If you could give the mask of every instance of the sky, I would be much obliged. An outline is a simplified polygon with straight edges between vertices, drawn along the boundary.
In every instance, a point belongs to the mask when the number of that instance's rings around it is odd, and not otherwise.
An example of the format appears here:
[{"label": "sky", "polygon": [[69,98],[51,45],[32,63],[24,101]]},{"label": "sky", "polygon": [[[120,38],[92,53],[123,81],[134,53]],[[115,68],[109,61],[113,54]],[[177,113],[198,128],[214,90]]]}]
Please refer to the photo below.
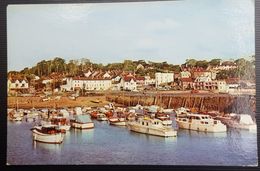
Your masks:
[{"label": "sky", "polygon": [[147,61],[161,62],[166,61],[173,64],[180,64],[184,63],[186,59],[192,58],[200,60],[218,58],[225,60],[235,59],[248,56],[255,54],[255,35],[254,0],[220,0],[216,1],[208,0],[179,0],[181,1],[113,3],[58,4],[30,5],[8,5],[7,11],[8,71],[13,70],[19,71],[26,67],[32,67],[42,60],[49,60],[58,57],[64,58],[67,62],[72,59],[89,58],[92,62],[105,64],[116,62],[121,62],[126,59],[135,60],[143,59]]}]

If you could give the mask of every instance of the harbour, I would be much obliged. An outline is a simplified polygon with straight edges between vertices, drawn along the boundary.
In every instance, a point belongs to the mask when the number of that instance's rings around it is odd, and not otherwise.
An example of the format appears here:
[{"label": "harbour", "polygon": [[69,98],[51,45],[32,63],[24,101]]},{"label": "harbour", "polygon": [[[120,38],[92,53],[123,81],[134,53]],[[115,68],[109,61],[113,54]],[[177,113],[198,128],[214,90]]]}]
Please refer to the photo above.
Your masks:
[{"label": "harbour", "polygon": [[256,134],[241,130],[232,130],[225,133],[217,133],[215,134],[184,130],[179,130],[177,138],[165,139],[160,137],[130,132],[125,128],[114,127],[102,122],[96,122],[96,128],[91,130],[76,130],[72,129],[65,137],[64,143],[55,145],[56,144],[35,143],[32,141],[30,129],[33,123],[8,123],[8,137],[7,162],[11,165],[21,165],[60,164],[64,165],[75,164],[81,164],[85,165],[90,164],[135,165],[188,165],[225,165],[229,166],[236,165],[255,165],[257,162],[257,147]]},{"label": "harbour", "polygon": [[[244,166],[257,165],[257,139],[256,132],[251,132],[247,130],[229,128],[224,132],[213,133],[196,131],[183,129],[177,129],[178,133],[177,137],[170,137],[166,138],[152,135],[139,133],[129,130],[127,126],[117,126],[109,124],[109,121],[99,121],[92,119],[95,126],[91,129],[80,129],[72,128],[67,131],[61,144],[50,144],[33,141],[31,128],[37,125],[37,121],[26,121],[24,117],[22,121],[8,121],[7,156],[7,163],[10,165],[28,165],[55,164],[68,165],[72,164],[93,165],[103,164],[114,165],[205,165],[222,165],[231,166],[235,165]],[[170,114],[173,123],[172,128],[179,127]]]}]

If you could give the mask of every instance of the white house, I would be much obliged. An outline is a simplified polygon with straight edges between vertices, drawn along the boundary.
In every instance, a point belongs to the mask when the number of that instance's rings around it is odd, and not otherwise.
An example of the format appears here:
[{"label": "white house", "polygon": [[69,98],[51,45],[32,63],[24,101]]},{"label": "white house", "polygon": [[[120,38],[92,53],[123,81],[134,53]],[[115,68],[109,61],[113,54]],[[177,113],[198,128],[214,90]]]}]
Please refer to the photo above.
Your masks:
[{"label": "white house", "polygon": [[155,73],[155,84],[157,89],[160,85],[160,84],[165,83],[169,83],[174,81],[174,73],[161,73],[157,72],[159,73]]},{"label": "white house", "polygon": [[155,79],[153,79],[149,76],[145,76],[144,86],[145,85],[154,85],[155,83]]},{"label": "white house", "polygon": [[218,91],[221,92],[225,93],[229,92],[229,86],[225,83],[227,82],[223,80],[219,80],[218,82],[217,80]]},{"label": "white house", "polygon": [[66,85],[62,85],[61,88],[64,91],[69,91],[73,90],[73,91],[77,89],[94,90],[109,90],[107,89],[111,88],[112,83],[111,79],[95,78],[91,79],[91,78],[82,77],[78,77],[70,78],[72,77],[68,78],[67,79],[67,83]]},{"label": "white house", "polygon": [[117,76],[111,79],[113,80],[111,81],[118,82],[120,81],[122,77],[118,75],[119,76]]},{"label": "white house", "polygon": [[88,72],[84,73],[84,75],[85,77],[89,77],[92,73],[89,69]]},{"label": "white house", "polygon": [[121,88],[124,90],[128,90],[133,91],[137,90],[137,86],[136,81],[134,77],[125,77],[120,80]]},{"label": "white house", "polygon": [[104,73],[102,77],[105,78],[111,78],[111,76],[107,71],[105,74]]},{"label": "white house", "polygon": [[11,90],[16,90],[14,91],[23,90],[28,90],[29,88],[29,84],[27,80],[23,79],[8,79],[7,85],[8,91],[9,92]]}]

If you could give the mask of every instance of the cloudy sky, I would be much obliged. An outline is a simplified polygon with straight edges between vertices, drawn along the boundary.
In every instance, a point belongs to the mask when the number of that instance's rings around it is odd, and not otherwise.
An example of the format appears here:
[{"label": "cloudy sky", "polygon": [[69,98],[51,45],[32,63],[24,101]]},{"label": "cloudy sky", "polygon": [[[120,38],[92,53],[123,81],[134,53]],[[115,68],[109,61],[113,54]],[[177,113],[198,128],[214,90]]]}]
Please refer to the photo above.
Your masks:
[{"label": "cloudy sky", "polygon": [[187,58],[204,59],[211,59],[216,57],[224,59],[235,59],[239,57],[255,54],[254,0],[220,0],[216,1],[208,0],[182,0],[180,1],[153,2],[117,3],[76,4],[50,5],[9,5],[7,9],[8,58],[8,70],[20,70],[26,67],[31,67],[41,60],[48,60],[58,56],[63,58],[67,61],[71,59],[89,58],[91,61],[105,64],[113,62],[120,62],[126,59],[136,60],[141,59],[178,64],[184,63]]}]

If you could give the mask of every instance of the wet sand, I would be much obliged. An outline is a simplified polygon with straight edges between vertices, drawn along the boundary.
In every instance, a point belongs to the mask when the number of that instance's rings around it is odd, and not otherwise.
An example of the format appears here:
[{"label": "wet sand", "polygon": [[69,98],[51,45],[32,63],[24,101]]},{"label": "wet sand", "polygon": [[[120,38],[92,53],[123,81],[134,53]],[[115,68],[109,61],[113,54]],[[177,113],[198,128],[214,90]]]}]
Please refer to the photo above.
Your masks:
[{"label": "wet sand", "polygon": [[[8,108],[15,108],[16,106],[16,100],[18,103],[18,108],[29,109],[34,107],[35,108],[56,108],[73,107],[82,106],[97,107],[101,107],[108,104],[109,102],[110,101],[106,101],[105,96],[99,96],[81,97],[77,97],[76,100],[73,100],[68,97],[62,97],[59,99],[55,99],[55,96],[52,96],[50,100],[46,101],[43,101],[41,97],[9,97],[7,98],[8,102]],[[97,100],[101,101],[99,103],[95,103],[96,99]]]}]

